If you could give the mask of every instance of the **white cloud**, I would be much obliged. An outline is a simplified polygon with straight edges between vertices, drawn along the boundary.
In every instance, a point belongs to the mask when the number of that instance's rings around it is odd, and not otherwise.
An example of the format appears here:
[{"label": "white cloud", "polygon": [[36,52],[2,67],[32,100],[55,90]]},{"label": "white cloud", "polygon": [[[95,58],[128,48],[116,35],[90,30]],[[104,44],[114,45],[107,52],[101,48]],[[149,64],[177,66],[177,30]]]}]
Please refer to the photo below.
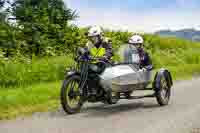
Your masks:
[{"label": "white cloud", "polygon": [[[173,29],[173,30],[185,28],[199,28],[200,18],[197,16],[199,16],[198,12],[178,11],[171,11],[169,10],[165,12],[164,11],[156,12],[151,12],[151,11],[143,13],[138,13],[122,11],[119,9],[112,9],[108,10],[100,9],[95,9],[83,8],[79,5],[78,11],[79,13],[80,18],[75,23],[81,26],[100,25],[108,28],[117,29],[140,32],[140,31],[145,32],[153,32],[157,30],[164,29]],[[183,3],[187,0],[176,0]],[[71,0],[66,0],[69,1]]]},{"label": "white cloud", "polygon": [[103,25],[101,26],[117,29],[122,29],[132,31],[139,31],[152,32],[156,30],[163,29],[172,29],[191,28],[195,28],[199,27],[200,19],[200,18],[196,17],[198,16],[198,13],[185,13],[187,12],[180,13],[168,12],[152,13],[140,14],[136,14],[129,12],[125,12],[117,10],[103,11],[96,10],[92,9],[87,9],[83,10],[80,10],[80,16],[79,21],[75,22],[80,26],[97,25]]},{"label": "white cloud", "polygon": [[71,0],[64,0],[64,1],[67,6],[67,7],[71,7],[72,5],[71,4]]}]

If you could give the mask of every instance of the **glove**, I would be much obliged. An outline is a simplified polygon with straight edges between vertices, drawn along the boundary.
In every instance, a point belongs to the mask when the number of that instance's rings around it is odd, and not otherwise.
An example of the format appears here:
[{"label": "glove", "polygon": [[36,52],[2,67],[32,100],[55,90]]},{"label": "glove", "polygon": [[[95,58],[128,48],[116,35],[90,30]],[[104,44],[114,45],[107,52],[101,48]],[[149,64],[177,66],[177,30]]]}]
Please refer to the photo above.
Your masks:
[{"label": "glove", "polygon": [[148,69],[145,68],[141,68],[140,70],[139,68],[139,72],[144,72]]},{"label": "glove", "polygon": [[151,65],[149,65],[147,66],[146,67],[147,70],[152,70],[153,68],[153,66]]}]

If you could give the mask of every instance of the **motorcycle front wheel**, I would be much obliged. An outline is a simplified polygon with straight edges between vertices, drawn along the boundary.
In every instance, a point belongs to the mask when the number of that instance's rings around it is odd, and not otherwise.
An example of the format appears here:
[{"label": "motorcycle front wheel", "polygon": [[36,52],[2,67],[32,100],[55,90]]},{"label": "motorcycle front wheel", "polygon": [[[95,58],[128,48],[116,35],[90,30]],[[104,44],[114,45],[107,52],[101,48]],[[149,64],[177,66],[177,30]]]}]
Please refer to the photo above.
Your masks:
[{"label": "motorcycle front wheel", "polygon": [[83,104],[82,102],[83,102],[82,98],[80,94],[80,90],[79,86],[80,80],[80,76],[76,75],[75,75],[68,77],[64,80],[61,88],[61,92],[60,96],[61,100],[61,104],[64,111],[68,114],[72,114],[79,113]]}]

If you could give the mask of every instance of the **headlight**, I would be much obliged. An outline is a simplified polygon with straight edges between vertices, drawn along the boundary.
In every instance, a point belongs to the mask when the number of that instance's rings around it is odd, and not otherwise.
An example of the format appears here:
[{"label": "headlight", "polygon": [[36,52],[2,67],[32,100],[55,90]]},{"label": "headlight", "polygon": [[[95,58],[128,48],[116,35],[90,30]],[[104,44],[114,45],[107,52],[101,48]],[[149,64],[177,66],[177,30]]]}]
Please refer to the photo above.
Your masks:
[{"label": "headlight", "polygon": [[67,75],[73,75],[75,73],[73,71],[69,71],[68,73],[67,71]]}]

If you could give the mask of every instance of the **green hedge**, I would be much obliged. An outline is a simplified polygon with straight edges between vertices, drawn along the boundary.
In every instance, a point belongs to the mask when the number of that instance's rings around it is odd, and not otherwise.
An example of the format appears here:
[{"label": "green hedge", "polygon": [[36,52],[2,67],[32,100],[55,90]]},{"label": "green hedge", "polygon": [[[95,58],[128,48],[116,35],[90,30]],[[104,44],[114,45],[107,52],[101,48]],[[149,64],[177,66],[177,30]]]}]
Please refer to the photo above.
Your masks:
[{"label": "green hedge", "polygon": [[62,80],[64,75],[64,72],[66,68],[72,61],[70,56],[61,56],[59,57],[43,57],[42,59],[36,58],[34,58],[31,62],[11,61],[1,62],[0,67],[0,85],[3,86],[20,85],[24,85],[33,83],[38,82],[45,82],[58,80]]},{"label": "green hedge", "polygon": [[[69,52],[68,55],[55,56],[51,57],[43,57],[41,58],[37,57],[33,57],[32,61],[28,61],[27,59],[22,56],[20,57],[16,57],[7,61],[3,58],[0,59],[0,85],[2,86],[18,85],[29,84],[37,82],[45,82],[49,81],[62,80],[65,68],[72,64],[73,61]],[[144,36],[145,42],[145,48],[150,54],[152,58],[153,62],[155,68],[166,67],[174,68],[173,69],[176,74],[184,72],[181,66],[186,64],[185,69],[191,69],[190,64],[196,67],[194,69],[191,73],[199,70],[197,66],[200,64],[200,43],[196,43],[180,39],[172,38],[162,38],[158,36],[146,34],[142,36]],[[113,47],[116,53],[118,47],[126,43],[127,43],[128,38],[134,33],[115,31],[106,31],[105,36],[110,37],[113,42]],[[87,29],[79,29],[80,31],[78,35],[79,41],[73,45],[74,49],[78,46],[83,46],[86,41],[86,37],[84,35]]]}]

